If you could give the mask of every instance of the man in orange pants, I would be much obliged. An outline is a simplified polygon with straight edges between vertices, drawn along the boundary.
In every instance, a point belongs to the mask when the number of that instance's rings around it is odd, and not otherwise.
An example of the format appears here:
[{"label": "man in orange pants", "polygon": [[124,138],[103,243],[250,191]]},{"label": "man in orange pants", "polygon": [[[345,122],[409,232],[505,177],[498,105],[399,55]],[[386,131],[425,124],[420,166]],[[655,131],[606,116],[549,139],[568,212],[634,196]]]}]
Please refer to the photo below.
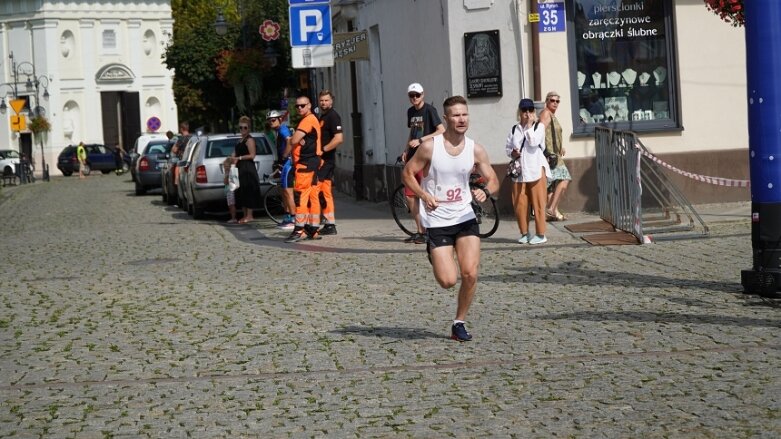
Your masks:
[{"label": "man in orange pants", "polygon": [[321,163],[320,123],[312,111],[310,99],[306,96],[301,96],[296,99],[296,110],[302,118],[290,140],[292,147],[292,156],[295,175],[294,194],[296,206],[294,229],[284,242],[290,243],[298,242],[304,239],[321,239],[318,231],[320,223],[320,206],[317,173]]},{"label": "man in orange pants", "polygon": [[320,235],[337,235],[335,220],[335,209],[332,188],[332,183],[335,167],[335,150],[343,141],[341,117],[333,108],[334,95],[328,90],[324,90],[319,93],[318,98],[320,110],[320,119],[322,154],[322,163],[318,173],[321,198],[325,203],[321,203],[321,210],[324,221],[324,225],[320,231]]}]

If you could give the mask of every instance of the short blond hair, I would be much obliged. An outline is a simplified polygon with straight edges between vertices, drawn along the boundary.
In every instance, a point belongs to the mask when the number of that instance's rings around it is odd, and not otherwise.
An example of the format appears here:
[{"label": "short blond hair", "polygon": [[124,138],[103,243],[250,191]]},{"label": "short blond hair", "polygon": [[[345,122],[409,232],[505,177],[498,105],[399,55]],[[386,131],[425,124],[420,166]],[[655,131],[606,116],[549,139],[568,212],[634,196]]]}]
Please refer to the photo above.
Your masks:
[{"label": "short blond hair", "polygon": [[549,91],[546,96],[546,101],[550,99],[552,97],[559,97],[560,99],[560,95],[558,92],[554,91]]}]

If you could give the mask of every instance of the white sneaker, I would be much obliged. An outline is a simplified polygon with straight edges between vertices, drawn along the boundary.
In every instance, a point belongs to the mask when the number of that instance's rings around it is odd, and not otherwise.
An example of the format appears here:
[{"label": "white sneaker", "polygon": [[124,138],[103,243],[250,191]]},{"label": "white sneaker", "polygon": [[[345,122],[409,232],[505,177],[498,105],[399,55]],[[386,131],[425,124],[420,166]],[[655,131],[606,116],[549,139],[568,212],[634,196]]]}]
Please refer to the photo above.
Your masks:
[{"label": "white sneaker", "polygon": [[529,244],[533,245],[542,244],[546,242],[547,242],[547,238],[543,235],[536,235],[529,240]]},{"label": "white sneaker", "polygon": [[527,234],[525,235],[523,235],[516,241],[520,244],[528,244],[530,240],[529,236],[531,235]]}]

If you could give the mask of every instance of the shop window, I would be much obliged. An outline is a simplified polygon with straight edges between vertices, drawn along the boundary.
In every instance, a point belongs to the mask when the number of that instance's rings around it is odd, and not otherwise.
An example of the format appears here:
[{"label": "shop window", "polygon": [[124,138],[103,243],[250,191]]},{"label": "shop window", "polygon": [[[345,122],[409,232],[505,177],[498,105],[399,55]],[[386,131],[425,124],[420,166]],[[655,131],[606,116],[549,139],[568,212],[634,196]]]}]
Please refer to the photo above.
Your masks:
[{"label": "shop window", "polygon": [[673,6],[671,0],[569,0],[567,4],[568,9],[571,81],[574,99],[573,106],[574,134],[592,134],[595,126],[604,125],[615,128],[642,131],[680,129],[678,97],[677,67],[675,63]]}]

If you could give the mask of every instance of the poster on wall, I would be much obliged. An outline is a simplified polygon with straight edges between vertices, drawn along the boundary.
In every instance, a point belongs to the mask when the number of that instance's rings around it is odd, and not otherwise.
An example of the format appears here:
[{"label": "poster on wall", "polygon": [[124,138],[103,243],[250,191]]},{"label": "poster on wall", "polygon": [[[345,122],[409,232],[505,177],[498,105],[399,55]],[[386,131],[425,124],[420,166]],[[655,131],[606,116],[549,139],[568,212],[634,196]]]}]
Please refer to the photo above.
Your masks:
[{"label": "poster on wall", "polygon": [[502,96],[501,60],[500,55],[499,34],[498,30],[485,31],[468,33],[464,33],[465,63],[467,98],[479,97],[491,97]]}]

